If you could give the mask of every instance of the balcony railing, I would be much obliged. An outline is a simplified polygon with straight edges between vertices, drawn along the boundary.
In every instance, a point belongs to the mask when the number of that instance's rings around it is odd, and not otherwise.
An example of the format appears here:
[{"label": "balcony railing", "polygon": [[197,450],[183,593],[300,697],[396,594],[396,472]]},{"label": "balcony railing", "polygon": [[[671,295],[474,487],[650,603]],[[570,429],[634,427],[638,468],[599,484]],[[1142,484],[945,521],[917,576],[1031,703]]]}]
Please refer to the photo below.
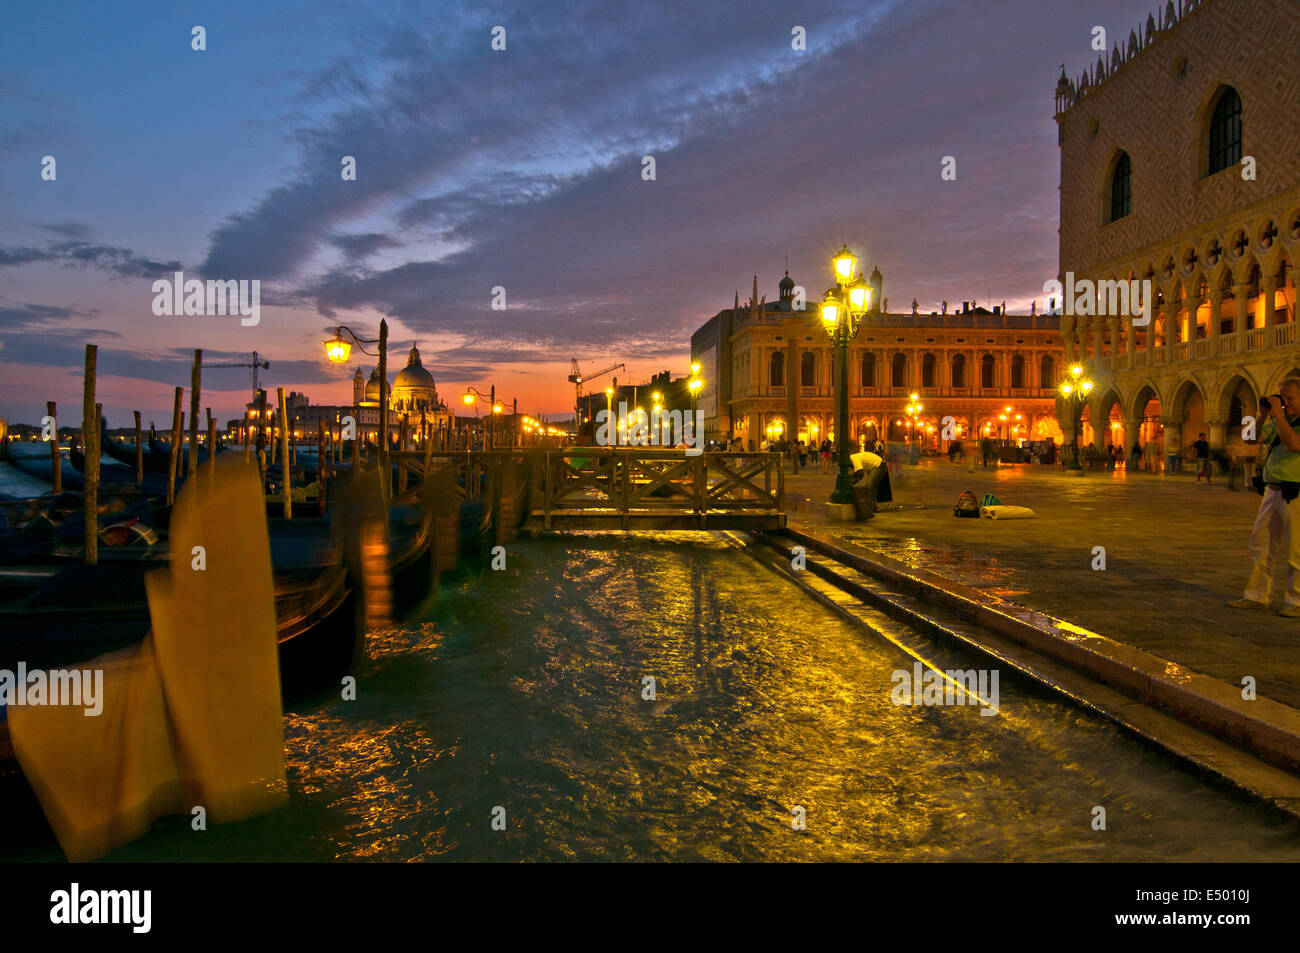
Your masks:
[{"label": "balcony railing", "polygon": [[771,385],[769,388],[769,395],[772,396],[782,397],[786,395],[787,386],[781,385]]},{"label": "balcony railing", "polygon": [[1189,351],[1189,342],[1176,342],[1173,347],[1173,362],[1179,362],[1187,360]]},{"label": "balcony railing", "polygon": [[1245,332],[1246,336],[1246,348],[1251,350],[1264,347],[1266,328],[1260,327],[1249,329]]}]

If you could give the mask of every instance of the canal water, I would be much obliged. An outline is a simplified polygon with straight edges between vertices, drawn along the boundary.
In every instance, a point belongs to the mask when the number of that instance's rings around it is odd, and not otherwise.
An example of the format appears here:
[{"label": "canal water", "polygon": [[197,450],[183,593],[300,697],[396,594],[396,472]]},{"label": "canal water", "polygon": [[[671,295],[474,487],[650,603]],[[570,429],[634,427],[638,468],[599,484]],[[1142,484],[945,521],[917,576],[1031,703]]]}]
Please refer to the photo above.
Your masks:
[{"label": "canal water", "polygon": [[[756,561],[728,536],[661,533],[625,536],[596,534],[521,540],[510,545],[507,568],[442,591],[417,623],[372,634],[356,701],[320,697],[287,713],[285,733],[292,802],[275,815],[195,833],[184,818],[160,821],[146,837],[115,852],[111,860],[1053,860],[1300,860],[1300,829],[1248,800],[1214,786],[1110,726],[1002,673],[999,714],[981,717],[977,706],[911,707],[893,704],[891,675],[913,661],[877,635],[850,624]],[[806,830],[792,829],[796,805],[806,810]],[[1106,808],[1106,831],[1092,829],[1097,806]],[[52,847],[24,854],[25,859],[58,858]],[[645,677],[654,677],[656,700],[643,699]],[[947,654],[951,667],[978,667]]]}]

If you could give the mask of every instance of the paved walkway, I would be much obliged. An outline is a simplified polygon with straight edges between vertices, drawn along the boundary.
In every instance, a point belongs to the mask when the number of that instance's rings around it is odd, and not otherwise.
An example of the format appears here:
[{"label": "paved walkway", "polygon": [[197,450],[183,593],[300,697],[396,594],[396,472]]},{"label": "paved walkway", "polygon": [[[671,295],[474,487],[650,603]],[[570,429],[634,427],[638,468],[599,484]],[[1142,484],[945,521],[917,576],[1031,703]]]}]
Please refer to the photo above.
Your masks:
[{"label": "paved walkway", "polygon": [[[1162,656],[1235,685],[1246,675],[1255,676],[1259,694],[1300,708],[1300,621],[1262,612],[1229,609],[1224,603],[1241,596],[1249,568],[1245,551],[1259,497],[1249,490],[1228,491],[1224,482],[1196,485],[1192,476],[1096,471],[1078,477],[1041,465],[1017,465],[985,470],[928,458],[917,468],[906,467],[894,487],[895,508],[882,511],[870,522],[850,524],[829,522],[823,506],[835,479],[817,469],[785,474],[790,523],[828,531],[844,539]],[[951,507],[965,488],[981,497],[990,491],[1005,504],[1028,506],[1037,513],[1036,519],[1007,521],[954,518]],[[1092,570],[1095,546],[1105,547],[1106,571]],[[1275,606],[1280,603],[1280,585],[1275,588]]]}]

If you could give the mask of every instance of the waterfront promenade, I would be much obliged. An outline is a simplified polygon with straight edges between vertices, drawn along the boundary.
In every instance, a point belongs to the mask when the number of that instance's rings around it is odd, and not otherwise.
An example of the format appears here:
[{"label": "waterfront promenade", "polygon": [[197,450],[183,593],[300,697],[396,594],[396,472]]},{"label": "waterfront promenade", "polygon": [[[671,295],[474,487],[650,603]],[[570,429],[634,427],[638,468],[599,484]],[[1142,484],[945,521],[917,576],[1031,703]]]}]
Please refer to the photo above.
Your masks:
[{"label": "waterfront promenade", "polygon": [[[1238,686],[1245,675],[1256,677],[1259,694],[1300,709],[1300,620],[1226,607],[1225,602],[1240,597],[1248,572],[1246,547],[1259,497],[1249,490],[1227,491],[1226,481],[1197,485],[1191,476],[1095,471],[1077,477],[1039,464],[969,469],[940,459],[927,459],[916,467],[905,467],[894,488],[895,500],[868,522],[848,524],[828,521],[824,506],[835,477],[816,468],[785,474],[790,526],[822,531],[1017,604],[1042,611]],[[1004,504],[1028,506],[1037,514],[1032,520],[999,521],[954,518],[952,505],[964,489],[996,495]],[[1106,570],[1092,569],[1096,546],[1105,547]]]}]

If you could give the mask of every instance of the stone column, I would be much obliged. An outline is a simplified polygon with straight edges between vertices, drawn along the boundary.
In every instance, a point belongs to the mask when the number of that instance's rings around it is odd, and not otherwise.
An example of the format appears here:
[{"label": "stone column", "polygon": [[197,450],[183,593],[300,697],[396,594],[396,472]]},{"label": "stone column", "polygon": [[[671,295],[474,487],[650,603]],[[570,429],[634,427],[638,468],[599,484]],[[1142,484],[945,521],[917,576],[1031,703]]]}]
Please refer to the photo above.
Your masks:
[{"label": "stone column", "polygon": [[[1198,315],[1199,309],[1204,299],[1199,295],[1189,295],[1186,300],[1186,305],[1188,316],[1188,341],[1193,342],[1197,340]],[[1189,349],[1189,358],[1194,356],[1195,348],[1194,343]]]},{"label": "stone column", "polygon": [[[1130,369],[1134,367],[1136,363],[1135,357],[1136,353],[1136,327],[1133,323],[1133,317],[1131,314],[1127,320],[1125,343],[1125,353],[1129,355],[1129,365]],[[1150,330],[1148,325],[1148,335]]]},{"label": "stone column", "polygon": [[1163,429],[1166,472],[1176,472],[1178,465],[1178,457],[1181,450],[1181,433],[1183,422],[1181,418],[1166,417],[1162,415],[1161,422]]},{"label": "stone column", "polygon": [[1093,371],[1098,374],[1102,369],[1102,360],[1105,354],[1104,331],[1104,325],[1099,316],[1092,319],[1093,324],[1095,348]]},{"label": "stone column", "polygon": [[1111,350],[1109,365],[1112,371],[1119,371],[1119,356],[1121,352],[1120,341],[1120,317],[1116,316],[1110,316],[1108,320],[1110,334]]},{"label": "stone column", "polygon": [[1220,290],[1214,289],[1209,296],[1210,308],[1210,313],[1208,321],[1207,336],[1212,341],[1220,336],[1222,316],[1222,294]]},{"label": "stone column", "polygon": [[1208,441],[1212,449],[1219,449],[1226,446],[1226,426],[1229,418],[1225,415],[1207,415],[1206,420]]},{"label": "stone column", "polygon": [[1245,283],[1232,284],[1236,309],[1235,329],[1238,335],[1244,340],[1244,333],[1247,329],[1249,310],[1249,285]]},{"label": "stone column", "polygon": [[1140,434],[1142,418],[1138,417],[1123,417],[1122,422],[1124,437],[1124,457],[1126,461],[1131,461],[1133,444],[1140,441]]},{"label": "stone column", "polygon": [[[1261,293],[1264,299],[1264,326],[1269,329],[1276,323],[1277,317],[1274,306],[1277,283],[1275,277],[1261,277]],[[1271,346],[1273,341],[1266,339],[1265,346]]]}]

